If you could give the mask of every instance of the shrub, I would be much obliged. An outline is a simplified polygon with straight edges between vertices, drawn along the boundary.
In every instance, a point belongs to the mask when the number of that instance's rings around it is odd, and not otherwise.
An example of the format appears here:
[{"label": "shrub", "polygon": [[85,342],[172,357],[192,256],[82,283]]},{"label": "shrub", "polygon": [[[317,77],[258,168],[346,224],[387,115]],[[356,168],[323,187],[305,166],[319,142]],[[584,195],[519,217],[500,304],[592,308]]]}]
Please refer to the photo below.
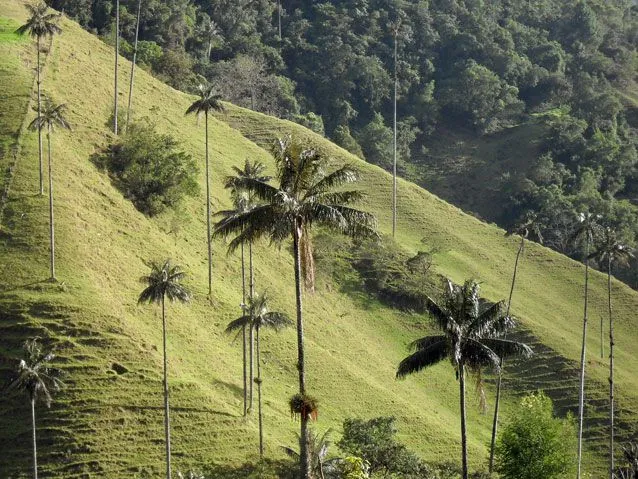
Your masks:
[{"label": "shrub", "polygon": [[378,417],[367,421],[353,418],[345,419],[343,425],[343,436],[337,444],[342,451],[351,456],[359,457],[369,465],[369,471],[372,476],[377,473],[388,475],[393,474],[400,474],[404,477],[412,475],[416,477],[429,477],[429,468],[421,462],[417,456],[395,439],[396,430],[394,426],[395,417]]},{"label": "shrub", "polygon": [[575,430],[571,418],[563,419],[554,417],[552,402],[543,392],[524,397],[519,408],[503,429],[496,446],[496,469],[503,479],[559,479],[571,474],[576,461],[572,452],[576,450],[575,441]]},{"label": "shrub", "polygon": [[101,155],[95,158],[95,163],[109,172],[115,183],[127,199],[131,200],[137,209],[149,216],[157,215],[169,207],[175,206],[184,196],[197,194],[198,189],[196,181],[197,167],[191,156],[178,150],[178,143],[172,136],[158,133],[153,123],[146,120],[131,124],[126,135],[122,136]]}]

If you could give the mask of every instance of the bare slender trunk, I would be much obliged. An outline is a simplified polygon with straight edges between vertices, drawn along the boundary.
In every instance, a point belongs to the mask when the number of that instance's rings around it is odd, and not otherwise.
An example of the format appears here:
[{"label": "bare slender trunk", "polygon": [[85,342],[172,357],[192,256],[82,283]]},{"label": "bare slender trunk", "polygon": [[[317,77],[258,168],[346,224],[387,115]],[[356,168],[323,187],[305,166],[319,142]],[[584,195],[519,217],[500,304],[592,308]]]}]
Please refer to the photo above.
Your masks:
[{"label": "bare slender trunk", "polygon": [[614,343],[613,320],[612,308],[611,291],[612,286],[611,281],[611,257],[608,256],[608,302],[609,324],[609,342],[610,346],[609,359],[610,359],[609,366],[610,370],[609,375],[610,415],[609,414],[610,430],[610,479],[614,479],[615,462],[614,453],[614,357],[613,353]]},{"label": "bare slender trunk", "polygon": [[589,257],[590,238],[589,235],[586,239],[585,258],[585,285],[584,306],[583,329],[581,357],[580,380],[579,401],[578,434],[577,467],[577,479],[581,479],[582,445],[583,422],[584,414],[584,398],[585,376],[586,343],[588,312],[588,299]]},{"label": "bare slender trunk", "polygon": [[166,478],[171,479],[171,454],[170,437],[169,394],[167,373],[168,375],[167,366],[167,333],[165,313],[165,300],[163,295],[162,298],[162,314],[163,336],[163,385],[164,391],[165,433],[166,455]]},{"label": "bare slender trunk", "polygon": [[[498,430],[498,423],[500,400],[501,391],[504,360],[501,356],[500,361],[500,371],[497,382],[494,416],[493,420],[491,442],[490,447],[489,472],[493,473],[493,463],[494,459],[495,443]],[[510,291],[506,311],[506,316],[510,316],[510,311],[520,257],[524,248],[525,237],[521,236],[521,240],[516,257]]]},{"label": "bare slender trunk", "polygon": [[49,189],[49,200],[50,246],[50,281],[56,281],[55,266],[55,237],[54,222],[53,199],[53,187],[52,166],[51,143],[51,124],[47,123],[48,165]]},{"label": "bare slender trunk", "polygon": [[32,429],[33,454],[33,475],[34,479],[38,478],[37,454],[36,431],[35,404],[35,397],[32,397],[30,402],[31,402]]},{"label": "bare slender trunk", "polygon": [[116,17],[115,40],[115,65],[114,69],[115,71],[114,78],[114,132],[116,136],[118,133],[118,77],[119,55],[119,0],[116,0]]},{"label": "bare slender trunk", "polygon": [[281,0],[277,0],[277,4],[278,24],[278,33],[280,44],[282,40],[282,33],[281,14]]},{"label": "bare slender trunk", "polygon": [[[304,336],[303,330],[301,268],[300,243],[303,226],[296,221],[293,227],[293,240],[295,281],[297,327],[298,364],[297,366],[299,377],[299,390],[300,394],[305,395],[306,391],[305,379]],[[300,457],[301,479],[310,479],[310,465],[308,455],[308,417],[301,413],[300,450]]]},{"label": "bare slender trunk", "polygon": [[[246,328],[245,324],[242,328],[242,342],[243,364],[243,416],[247,415],[248,400],[247,367],[247,350],[246,346],[247,338]],[[244,246],[242,242],[241,247],[241,264],[242,286],[242,313],[245,317],[246,311],[246,291]]]},{"label": "bare slender trunk", "polygon": [[467,449],[466,415],[465,392],[465,369],[462,362],[459,368],[460,403],[461,419],[461,434],[462,456],[462,479],[468,479]]},{"label": "bare slender trunk", "polygon": [[205,111],[205,159],[206,181],[206,203],[207,237],[207,248],[208,270],[208,294],[211,300],[212,298],[212,254],[211,221],[210,190],[209,152],[208,118],[208,111]]},{"label": "bare slender trunk", "polygon": [[137,9],[136,26],[134,43],[133,56],[131,66],[129,89],[128,102],[127,107],[125,128],[125,132],[128,131],[128,127],[130,119],[132,104],[133,91],[134,83],[134,77],[138,44],[139,29],[141,9],[141,0],[138,0]]},{"label": "bare slender trunk", "polygon": [[395,28],[394,35],[394,90],[393,113],[394,114],[393,121],[393,187],[392,206],[393,210],[392,217],[392,236],[395,237],[397,225],[397,89],[398,85],[397,72],[397,38],[398,32]]},{"label": "bare slender trunk", "polygon": [[264,453],[263,428],[262,396],[262,383],[260,361],[260,329],[258,325],[256,328],[256,350],[257,372],[257,376],[256,383],[257,381],[258,399],[258,413],[259,435],[259,447],[260,459],[263,459]]},{"label": "bare slender trunk", "polygon": [[[41,67],[40,63],[41,37],[39,34],[37,37],[37,69],[36,67],[37,75],[37,99],[38,117],[41,118]],[[43,184],[43,152],[41,124],[38,127],[38,142],[39,164],[39,181],[40,195],[44,195]]]},{"label": "bare slender trunk", "polygon": [[[249,333],[249,412],[252,412],[254,407],[254,337],[253,318],[251,317]],[[251,305],[254,299],[254,271],[253,264],[252,243],[249,243],[249,298]]]},{"label": "bare slender trunk", "polygon": [[600,317],[600,356],[602,360],[604,357],[604,343],[603,339],[604,331],[603,332],[604,326],[604,319],[602,315]]}]

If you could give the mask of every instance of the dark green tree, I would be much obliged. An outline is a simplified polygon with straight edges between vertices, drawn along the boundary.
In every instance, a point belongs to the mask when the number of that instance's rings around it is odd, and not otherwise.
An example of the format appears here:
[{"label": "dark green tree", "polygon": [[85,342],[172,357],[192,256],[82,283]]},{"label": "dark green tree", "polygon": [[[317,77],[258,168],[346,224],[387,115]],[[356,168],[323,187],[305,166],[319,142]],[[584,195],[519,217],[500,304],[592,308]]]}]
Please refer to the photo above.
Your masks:
[{"label": "dark green tree", "polygon": [[55,127],[59,127],[70,130],[71,126],[64,117],[66,106],[65,104],[55,105],[50,98],[45,97],[43,107],[38,107],[38,116],[30,124],[28,128],[32,130],[36,130],[41,131],[45,126],[47,130],[48,175],[49,181],[49,221],[50,243],[50,281],[56,281],[55,268],[55,237],[53,199],[53,177],[51,147],[51,136]]},{"label": "dark green tree", "polygon": [[260,352],[260,333],[261,329],[272,329],[277,331],[294,324],[290,319],[287,314],[269,310],[268,301],[268,297],[265,293],[260,296],[256,294],[249,299],[249,303],[245,309],[244,315],[230,322],[226,329],[226,333],[235,332],[239,330],[245,331],[247,328],[255,331],[256,341],[256,352],[257,374],[255,381],[257,385],[258,395],[259,450],[260,456],[263,460],[264,451],[263,430],[262,395],[262,384]]},{"label": "dark green tree", "polygon": [[[543,239],[540,222],[537,215],[529,212],[522,221],[506,232],[506,236],[516,235],[520,237],[519,245],[516,256],[507,306],[505,314],[510,317],[511,304],[517,276],[519,261],[525,247],[525,240],[533,238],[542,245]],[[493,466],[495,443],[498,430],[498,423],[502,380],[503,358],[501,358],[501,370],[498,376],[497,383],[495,404],[490,449],[489,472],[493,472]]]},{"label": "dark green tree", "polygon": [[51,361],[55,358],[53,352],[44,352],[37,337],[24,342],[25,358],[20,360],[17,370],[17,376],[8,384],[7,391],[20,391],[25,393],[29,400],[31,408],[32,426],[33,468],[33,478],[37,479],[38,475],[37,456],[36,427],[35,405],[37,400],[41,399],[49,408],[52,401],[52,392],[59,390],[64,385],[58,378],[60,371],[50,366]]},{"label": "dark green tree", "polygon": [[209,113],[215,111],[223,111],[224,108],[221,102],[221,97],[215,94],[212,86],[206,87],[200,85],[199,92],[199,98],[190,105],[185,114],[195,114],[199,116],[204,113],[205,119],[205,158],[206,192],[206,213],[208,258],[208,294],[212,297],[212,248],[210,198],[210,179],[209,156],[209,138],[208,121]]},{"label": "dark green tree", "polygon": [[601,268],[606,268],[607,274],[608,298],[609,338],[610,351],[609,352],[609,392],[610,408],[609,417],[609,438],[610,442],[609,459],[610,463],[609,474],[610,479],[614,479],[615,468],[614,457],[614,444],[615,440],[614,435],[614,335],[613,320],[612,297],[612,266],[614,263],[627,265],[634,255],[631,249],[620,241],[614,231],[607,227],[603,233],[602,238],[596,249],[589,257],[597,262]]},{"label": "dark green tree", "polygon": [[590,250],[596,238],[600,228],[598,224],[600,216],[588,212],[579,214],[576,226],[571,236],[572,240],[583,243],[584,247],[584,252],[583,256],[585,265],[584,300],[583,329],[581,351],[580,377],[579,394],[578,427],[577,466],[577,479],[581,478],[582,440],[583,429],[584,407],[585,371],[586,355],[586,345],[588,314],[589,284],[589,272]]},{"label": "dark green tree", "polygon": [[161,304],[162,316],[163,362],[164,421],[166,456],[166,479],[171,479],[170,417],[167,360],[167,335],[165,305],[165,298],[172,302],[176,301],[187,302],[190,298],[190,293],[181,283],[185,274],[178,265],[173,265],[169,259],[161,263],[151,262],[147,264],[151,270],[149,274],[141,278],[141,282],[147,285],[138,297],[138,304],[149,303]]},{"label": "dark green tree", "polygon": [[515,341],[502,339],[505,334],[514,327],[514,322],[504,311],[504,302],[501,301],[485,308],[481,307],[478,284],[472,280],[467,280],[463,286],[457,286],[447,279],[444,300],[439,304],[427,297],[427,308],[437,327],[443,331],[441,335],[424,337],[413,342],[410,347],[417,350],[398,365],[397,378],[402,378],[449,358],[459,380],[460,396],[462,460],[462,478],[468,479],[465,390],[465,380],[466,370],[477,373],[486,367],[491,367],[500,372],[501,358],[508,356],[517,356],[528,357],[533,353],[528,345]]},{"label": "dark green tree", "polygon": [[[42,39],[61,33],[61,29],[58,24],[60,15],[55,13],[49,13],[48,7],[45,2],[41,1],[32,5],[27,3],[26,7],[30,16],[25,24],[18,28],[17,33],[22,35],[27,33],[32,37],[36,37],[37,55],[36,73],[37,75],[37,109],[38,117],[41,117],[41,62],[40,58],[41,50],[41,43]],[[43,159],[42,136],[41,130],[38,128],[39,177],[40,196],[44,194],[43,179]]]},{"label": "dark green tree", "polygon": [[[222,212],[223,218],[216,226],[216,234],[223,236],[236,235],[230,243],[229,250],[234,250],[240,245],[265,236],[270,238],[272,242],[279,243],[292,236],[294,258],[299,392],[302,397],[306,397],[304,330],[302,298],[302,279],[301,256],[304,241],[308,240],[311,226],[322,225],[352,236],[375,236],[376,221],[373,216],[349,206],[362,198],[362,192],[345,190],[339,187],[355,182],[358,177],[357,171],[350,165],[343,166],[328,174],[324,171],[325,159],[315,150],[306,148],[299,142],[289,137],[276,142],[273,152],[277,166],[276,186],[250,178],[238,179],[235,185],[250,191],[263,203],[245,212]],[[301,414],[300,450],[302,479],[308,479],[310,475],[310,465],[308,459],[308,427],[309,415]]]}]

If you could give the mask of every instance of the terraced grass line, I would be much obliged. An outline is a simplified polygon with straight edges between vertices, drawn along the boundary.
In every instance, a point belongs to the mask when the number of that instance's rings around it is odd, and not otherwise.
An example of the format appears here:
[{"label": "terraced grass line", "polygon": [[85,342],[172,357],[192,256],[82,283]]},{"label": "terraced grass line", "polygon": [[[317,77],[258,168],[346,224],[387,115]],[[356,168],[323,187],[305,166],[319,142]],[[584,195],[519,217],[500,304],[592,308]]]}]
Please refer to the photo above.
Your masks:
[{"label": "terraced grass line", "polygon": [[[241,417],[241,350],[222,330],[240,313],[241,294],[238,257],[226,255],[226,243],[214,241],[214,271],[217,281],[212,304],[206,299],[207,281],[204,202],[201,196],[183,202],[178,211],[150,219],[140,215],[88,158],[113,138],[106,123],[111,111],[112,49],[65,18],[48,64],[46,92],[69,106],[68,115],[74,131],[55,134],[59,284],[40,283],[47,277],[47,202],[33,196],[33,185],[37,184],[37,138],[33,133],[24,134],[19,162],[6,204],[0,250],[0,383],[5,379],[25,338],[37,334],[59,343],[59,364],[67,373],[67,385],[50,411],[40,407],[38,424],[43,478],[156,478],[163,469],[160,328],[156,309],[137,307],[138,278],[147,271],[144,260],[170,258],[183,266],[196,296],[189,306],[171,305],[168,322],[169,376],[174,417],[175,468],[183,470],[207,463],[237,465],[258,458],[256,419]],[[322,278],[316,295],[306,295],[308,375],[309,390],[320,399],[319,431],[339,427],[345,417],[397,416],[400,438],[429,462],[459,457],[458,385],[448,364],[442,364],[421,375],[396,383],[394,371],[409,342],[432,331],[425,318],[392,310],[363,295],[345,294],[331,278]],[[398,242],[410,251],[436,247],[436,270],[458,282],[474,275],[482,282],[482,293],[493,301],[506,296],[517,242],[497,228],[484,224],[410,183],[400,181]],[[290,132],[320,147],[335,163],[354,162],[362,171],[361,187],[369,194],[363,206],[377,215],[383,232],[389,232],[391,179],[385,172],[361,161],[300,126],[228,105],[228,113],[210,121],[213,209],[231,205],[221,180],[247,158],[264,162],[273,172],[273,161],[266,149],[271,138]],[[582,266],[544,248],[530,245],[523,261],[513,309],[527,330],[567,362],[579,357]],[[264,339],[266,456],[281,457],[280,444],[293,444],[298,426],[290,417],[286,400],[295,392],[295,332],[287,331]],[[192,99],[139,71],[134,118],[152,116],[159,130],[179,138],[183,149],[203,165],[203,126],[183,116]],[[618,397],[626,411],[638,410],[638,359],[634,353],[638,338],[632,314],[638,309],[638,295],[618,283],[614,286],[618,333]],[[0,402],[0,477],[25,477],[29,467],[28,409],[18,398]],[[292,264],[288,249],[259,244],[254,248],[258,289],[268,288],[276,310],[294,312]],[[485,465],[491,427],[490,417],[471,406],[468,420],[472,469]],[[607,368],[595,358],[597,335],[590,335],[590,385],[604,384]],[[593,273],[591,296],[593,309],[606,307],[605,277]],[[22,1],[0,0],[1,13],[19,24],[25,18]],[[594,474],[605,467],[593,448],[588,457],[588,471]],[[507,394],[502,418],[513,413],[517,398]],[[203,167],[199,174],[200,191],[204,191]],[[561,376],[547,387],[560,387]],[[17,74],[29,70],[18,63]]]}]

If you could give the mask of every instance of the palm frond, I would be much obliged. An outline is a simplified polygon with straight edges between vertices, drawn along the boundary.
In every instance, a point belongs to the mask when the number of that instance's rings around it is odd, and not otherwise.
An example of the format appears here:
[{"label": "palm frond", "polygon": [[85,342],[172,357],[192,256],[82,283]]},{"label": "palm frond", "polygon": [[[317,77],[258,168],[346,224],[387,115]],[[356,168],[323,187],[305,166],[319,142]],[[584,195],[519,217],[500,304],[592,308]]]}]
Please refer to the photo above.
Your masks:
[{"label": "palm frond", "polygon": [[240,330],[244,327],[250,327],[253,321],[251,315],[244,315],[230,322],[225,329],[225,333],[229,334]]},{"label": "palm frond", "polygon": [[[438,363],[447,357],[449,352],[448,343],[445,339],[433,342],[425,348],[420,349],[402,360],[397,368],[396,377],[400,379],[405,377],[410,374],[415,373],[423,369]],[[425,341],[424,337],[421,341]]]},{"label": "palm frond", "polygon": [[516,341],[497,338],[485,338],[480,341],[497,354],[500,358],[517,357],[530,358],[533,354],[532,349],[526,344]]},{"label": "palm frond", "polygon": [[500,372],[500,357],[486,344],[484,342],[472,339],[468,339],[462,346],[463,363],[472,371],[477,371],[482,368],[487,367],[493,367],[497,373]]}]

